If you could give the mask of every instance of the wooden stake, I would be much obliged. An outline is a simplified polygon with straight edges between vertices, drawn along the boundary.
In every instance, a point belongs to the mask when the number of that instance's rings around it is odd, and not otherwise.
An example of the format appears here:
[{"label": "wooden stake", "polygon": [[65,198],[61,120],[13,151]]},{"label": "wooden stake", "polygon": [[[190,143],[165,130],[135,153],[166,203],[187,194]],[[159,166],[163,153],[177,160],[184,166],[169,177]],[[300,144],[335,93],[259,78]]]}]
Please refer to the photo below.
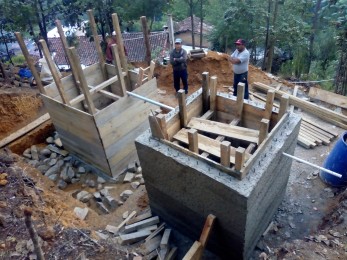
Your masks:
[{"label": "wooden stake", "polygon": [[202,75],[203,80],[202,83],[202,93],[203,109],[203,113],[207,112],[209,109],[208,99],[209,93],[209,72],[203,72]]},{"label": "wooden stake", "polygon": [[157,122],[158,122],[161,129],[161,131],[163,135],[164,139],[168,139],[167,125],[166,118],[165,114],[157,114],[156,116]]},{"label": "wooden stake", "polygon": [[[299,86],[297,85],[294,86],[293,94],[291,95],[296,96],[297,96],[297,94]],[[294,105],[291,105],[290,107],[290,111],[291,113],[294,112],[294,107],[295,109]]]},{"label": "wooden stake", "polygon": [[152,79],[153,77],[155,67],[155,63],[152,59],[150,66],[148,76],[147,75],[148,81]]},{"label": "wooden stake", "polygon": [[216,76],[212,76],[210,79],[210,110],[214,112],[216,112],[216,102],[217,86],[217,78]]},{"label": "wooden stake", "polygon": [[282,95],[280,99],[280,105],[279,109],[277,122],[280,121],[280,120],[287,111],[289,103],[289,96],[287,95]]},{"label": "wooden stake", "polygon": [[178,97],[179,107],[179,111],[181,127],[186,127],[188,122],[187,114],[186,103],[185,95],[185,91],[181,89],[181,90],[178,91]]},{"label": "wooden stake", "polygon": [[188,136],[189,150],[195,153],[197,153],[199,152],[198,145],[198,131],[195,129],[189,129],[188,132]]},{"label": "wooden stake", "polygon": [[220,149],[221,155],[220,154],[221,161],[221,165],[225,166],[226,167],[230,167],[230,147],[231,143],[227,141],[223,141],[220,145]]},{"label": "wooden stake", "polygon": [[76,64],[76,67],[79,79],[80,79],[80,86],[83,93],[85,97],[85,100],[87,104],[89,113],[94,114],[96,113],[96,110],[92,99],[90,94],[88,85],[81,66],[79,60],[76,49],[74,47],[70,47],[69,50],[73,63]]},{"label": "wooden stake", "polygon": [[242,147],[238,147],[235,152],[235,169],[236,171],[240,171],[242,168],[244,164],[245,158],[245,149]]},{"label": "wooden stake", "polygon": [[214,224],[216,218],[217,217],[212,214],[209,214],[205,222],[205,224],[199,240],[199,241],[203,247],[206,247],[207,243],[209,237]]},{"label": "wooden stake", "polygon": [[174,32],[173,23],[172,14],[168,14],[168,25],[169,35],[170,49],[174,49],[175,48],[174,39]]},{"label": "wooden stake", "polygon": [[40,42],[42,49],[43,52],[48,65],[53,78],[59,93],[61,97],[64,104],[70,105],[70,103],[65,93],[63,85],[62,85],[60,77],[58,73],[54,62],[49,51],[46,43],[45,40],[42,39],[38,42]]},{"label": "wooden stake", "polygon": [[165,115],[163,114],[154,115],[154,113],[151,113],[149,116],[149,120],[151,132],[152,132],[152,136],[161,139],[168,139],[167,127]]},{"label": "wooden stake", "polygon": [[272,111],[274,98],[275,96],[275,90],[270,89],[269,91],[268,89],[267,95],[265,109],[263,118],[270,120],[271,118]]},{"label": "wooden stake", "polygon": [[268,135],[269,125],[270,121],[267,119],[262,118],[264,119],[261,120],[259,134],[259,138],[258,145],[259,145],[265,140]]},{"label": "wooden stake", "polygon": [[[115,63],[116,74],[117,74],[119,81],[120,79],[120,84],[122,92],[122,96],[125,96],[126,94],[126,87],[123,74],[122,72],[121,63],[118,50],[117,44],[114,44],[110,47],[112,47],[112,53]],[[115,92],[114,89],[113,92]],[[112,88],[112,85],[111,86]]]},{"label": "wooden stake", "polygon": [[142,84],[144,77],[144,70],[141,66],[139,69],[138,80],[137,78],[136,88],[140,87]]},{"label": "wooden stake", "polygon": [[40,77],[35,67],[27,49],[27,48],[21,35],[19,32],[15,32],[15,35],[19,45],[25,58],[30,70],[33,75],[40,93],[45,94],[46,94],[46,92],[44,88]]},{"label": "wooden stake", "polygon": [[148,65],[150,65],[151,57],[151,48],[149,38],[149,30],[147,25],[146,16],[141,16],[140,20],[141,20],[143,34],[144,36],[144,41],[146,49],[146,54],[145,59]]},{"label": "wooden stake", "polygon": [[101,48],[100,41],[98,34],[96,25],[92,9],[87,10],[90,26],[93,36],[99,60],[101,72],[105,81],[108,78],[106,69],[104,56]]},{"label": "wooden stake", "polygon": [[238,83],[237,94],[237,108],[236,115],[239,119],[241,122],[243,109],[244,97],[245,87],[245,83]]}]

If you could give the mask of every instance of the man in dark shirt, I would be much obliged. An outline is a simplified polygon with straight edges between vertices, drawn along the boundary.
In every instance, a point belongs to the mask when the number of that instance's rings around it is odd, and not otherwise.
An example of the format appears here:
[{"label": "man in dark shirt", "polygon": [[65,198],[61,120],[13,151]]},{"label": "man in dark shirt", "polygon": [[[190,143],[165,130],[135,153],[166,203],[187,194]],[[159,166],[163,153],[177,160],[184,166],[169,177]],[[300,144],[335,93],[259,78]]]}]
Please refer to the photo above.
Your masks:
[{"label": "man in dark shirt", "polygon": [[173,68],[174,83],[174,87],[177,93],[180,89],[180,81],[181,79],[184,87],[184,89],[186,94],[188,94],[188,83],[187,62],[187,53],[182,47],[182,40],[178,37],[175,41],[175,47],[170,54],[170,62]]}]

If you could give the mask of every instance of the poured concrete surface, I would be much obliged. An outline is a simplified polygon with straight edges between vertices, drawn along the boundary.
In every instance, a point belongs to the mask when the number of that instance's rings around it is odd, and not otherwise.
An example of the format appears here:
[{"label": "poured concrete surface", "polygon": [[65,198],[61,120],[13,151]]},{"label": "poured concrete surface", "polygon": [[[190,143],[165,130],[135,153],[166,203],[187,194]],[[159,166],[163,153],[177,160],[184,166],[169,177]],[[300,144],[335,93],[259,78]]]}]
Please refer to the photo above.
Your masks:
[{"label": "poured concrete surface", "polygon": [[207,215],[211,213],[218,218],[207,246],[222,258],[229,259],[233,257],[247,259],[254,248],[262,233],[266,228],[282,199],[286,189],[292,160],[283,156],[281,152],[293,153],[295,148],[299,129],[300,117],[291,114],[268,145],[259,159],[255,161],[247,176],[241,181],[230,176],[212,167],[203,161],[192,158],[152,138],[149,130],[136,139],[136,147],[141,164],[152,211],[163,219],[176,229],[195,240],[198,240]]}]

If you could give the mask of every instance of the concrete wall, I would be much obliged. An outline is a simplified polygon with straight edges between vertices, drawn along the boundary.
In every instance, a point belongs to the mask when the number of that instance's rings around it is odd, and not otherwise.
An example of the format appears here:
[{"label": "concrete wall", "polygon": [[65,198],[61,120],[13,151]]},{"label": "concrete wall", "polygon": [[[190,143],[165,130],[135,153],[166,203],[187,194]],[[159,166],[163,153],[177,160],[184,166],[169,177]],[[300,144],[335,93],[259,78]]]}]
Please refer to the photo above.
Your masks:
[{"label": "concrete wall", "polygon": [[203,161],[192,158],[156,140],[152,139],[149,130],[136,139],[136,147],[141,164],[152,211],[176,229],[195,240],[198,240],[207,216],[210,212],[218,218],[207,246],[222,258],[227,259],[247,259],[276,211],[284,195],[292,161],[281,155],[283,151],[292,154],[295,148],[299,129],[300,118],[293,114],[288,117],[288,121],[280,129],[258,160],[254,162],[254,166],[243,180],[238,180],[210,166]]}]

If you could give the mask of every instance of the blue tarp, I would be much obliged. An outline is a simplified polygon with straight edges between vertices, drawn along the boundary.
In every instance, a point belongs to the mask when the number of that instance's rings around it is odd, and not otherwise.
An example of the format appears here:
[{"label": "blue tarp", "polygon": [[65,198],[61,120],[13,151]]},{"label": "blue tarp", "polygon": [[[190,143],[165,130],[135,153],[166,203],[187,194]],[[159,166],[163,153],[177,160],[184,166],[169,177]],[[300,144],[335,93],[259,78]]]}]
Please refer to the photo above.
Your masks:
[{"label": "blue tarp", "polygon": [[18,75],[22,78],[31,78],[32,76],[32,74],[30,70],[28,69],[21,68],[18,73]]}]

